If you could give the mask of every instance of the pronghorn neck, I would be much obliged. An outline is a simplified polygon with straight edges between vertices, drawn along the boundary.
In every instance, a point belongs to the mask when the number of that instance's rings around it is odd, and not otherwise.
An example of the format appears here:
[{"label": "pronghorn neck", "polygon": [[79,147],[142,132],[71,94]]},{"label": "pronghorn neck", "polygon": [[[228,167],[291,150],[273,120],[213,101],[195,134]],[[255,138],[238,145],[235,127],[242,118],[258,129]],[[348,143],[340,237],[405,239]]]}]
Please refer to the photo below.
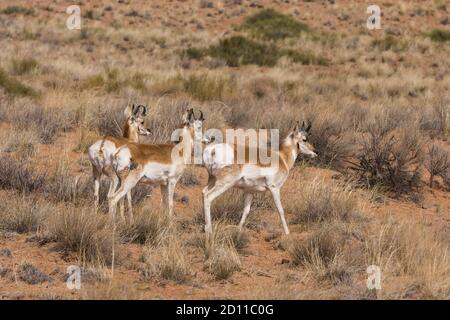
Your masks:
[{"label": "pronghorn neck", "polygon": [[298,148],[296,144],[293,140],[288,137],[283,142],[280,148],[280,157],[282,158],[286,165],[288,170],[292,169],[295,163],[296,159],[298,155]]},{"label": "pronghorn neck", "polygon": [[139,143],[139,134],[137,128],[131,127],[130,126],[128,123],[128,121],[126,121],[123,128],[123,137],[133,142]]}]

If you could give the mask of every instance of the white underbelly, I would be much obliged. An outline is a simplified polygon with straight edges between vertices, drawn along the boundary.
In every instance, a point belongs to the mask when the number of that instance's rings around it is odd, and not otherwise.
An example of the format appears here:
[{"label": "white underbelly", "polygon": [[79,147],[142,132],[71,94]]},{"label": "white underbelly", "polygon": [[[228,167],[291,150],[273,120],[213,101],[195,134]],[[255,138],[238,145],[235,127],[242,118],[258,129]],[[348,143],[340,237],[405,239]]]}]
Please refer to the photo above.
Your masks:
[{"label": "white underbelly", "polygon": [[177,177],[179,174],[175,165],[171,164],[150,163],[145,166],[144,175],[141,181],[151,184],[166,184],[170,178]]}]

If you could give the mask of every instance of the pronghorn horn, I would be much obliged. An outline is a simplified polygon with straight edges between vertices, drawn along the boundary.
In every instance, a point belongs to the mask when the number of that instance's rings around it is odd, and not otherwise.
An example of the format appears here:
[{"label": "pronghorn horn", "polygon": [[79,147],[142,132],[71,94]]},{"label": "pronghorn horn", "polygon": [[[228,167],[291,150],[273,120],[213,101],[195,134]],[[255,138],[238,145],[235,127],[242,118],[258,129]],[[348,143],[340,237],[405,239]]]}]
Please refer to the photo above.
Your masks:
[{"label": "pronghorn horn", "polygon": [[134,114],[136,113],[136,108],[135,104],[132,104],[132,106],[131,113]]},{"label": "pronghorn horn", "polygon": [[311,121],[308,121],[308,124],[305,131],[308,133],[311,131],[312,124]]},{"label": "pronghorn horn", "polygon": [[205,120],[204,117],[203,113],[200,109],[200,115],[198,119],[196,120],[204,121]]},{"label": "pronghorn horn", "polygon": [[182,120],[184,124],[188,124],[190,122],[193,115],[193,108],[189,109],[187,109],[183,115]]}]

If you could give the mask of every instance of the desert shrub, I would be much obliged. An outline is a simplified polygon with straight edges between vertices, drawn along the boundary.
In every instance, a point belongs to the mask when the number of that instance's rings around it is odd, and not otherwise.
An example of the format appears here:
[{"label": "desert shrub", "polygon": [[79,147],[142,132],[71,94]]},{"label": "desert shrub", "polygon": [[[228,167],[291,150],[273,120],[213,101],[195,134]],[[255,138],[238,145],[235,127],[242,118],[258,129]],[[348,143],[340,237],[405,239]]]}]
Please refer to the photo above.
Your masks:
[{"label": "desert shrub", "polygon": [[289,16],[280,13],[272,9],[265,9],[254,14],[246,18],[240,29],[248,31],[255,36],[271,40],[278,40],[288,38],[297,37],[301,35],[301,33],[310,31],[309,27],[305,24],[296,20]]},{"label": "desert shrub", "polygon": [[0,187],[3,189],[9,189],[16,190],[20,192],[28,193],[37,191],[41,189],[45,182],[45,178],[46,176],[43,172],[42,174],[34,172],[28,164],[22,161],[18,161],[10,156],[2,156],[0,160],[1,164],[0,169]]},{"label": "desert shrub", "polygon": [[52,110],[46,109],[39,105],[26,105],[21,108],[21,113],[11,113],[8,120],[13,123],[15,127],[21,130],[29,129],[33,129],[36,133],[41,143],[46,144],[50,144],[54,142],[61,130],[67,130],[73,127],[71,116],[63,113],[55,112]]},{"label": "desert shrub", "polygon": [[318,157],[314,159],[314,162],[319,164],[325,166],[337,169],[342,167],[348,158],[353,154],[354,136],[349,132],[345,132],[341,124],[338,123],[337,120],[329,118],[318,118],[313,121],[313,127],[308,139],[318,155]]},{"label": "desert shrub", "polygon": [[207,54],[212,57],[224,60],[228,66],[237,67],[241,65],[254,64],[261,66],[274,66],[280,56],[279,50],[273,45],[268,45],[247,39],[241,36],[234,36],[219,41],[219,44],[210,46],[207,50]]},{"label": "desert shrub", "polygon": [[35,232],[41,227],[42,227],[49,213],[53,211],[53,207],[47,204],[34,200],[30,198],[13,195],[7,195],[9,196],[4,196],[0,204],[0,229],[3,230],[21,233]]},{"label": "desert shrub", "polygon": [[0,67],[0,87],[2,87],[6,93],[7,93],[14,96],[28,96],[33,97],[37,96],[37,92],[33,89],[23,84],[19,81],[15,79],[8,76],[6,72],[2,69]]},{"label": "desert shrub", "polygon": [[23,281],[29,284],[33,285],[51,281],[51,278],[46,274],[40,271],[38,268],[31,264],[24,262],[20,267],[20,269],[18,273],[19,278]]},{"label": "desert shrub", "polygon": [[298,49],[281,49],[273,44],[267,44],[256,41],[240,36],[232,36],[232,37],[221,39],[218,44],[212,45],[205,49],[195,48],[189,48],[181,52],[181,56],[199,60],[204,57],[207,56],[223,61],[230,67],[237,67],[244,65],[255,64],[261,66],[274,66],[282,56],[288,56],[294,63],[325,65],[329,65],[329,61],[325,58],[315,55],[311,52],[302,51]]},{"label": "desert shrub", "polygon": [[[113,258],[113,241],[119,242],[117,231],[113,240],[113,229],[108,217],[92,214],[91,210],[80,209],[63,211],[51,216],[47,225],[49,236],[56,241],[62,250],[76,253],[78,260],[83,264],[97,264],[102,265],[111,263]],[[117,250],[115,260],[118,261]]]},{"label": "desert shrub", "polygon": [[434,177],[439,176],[445,181],[450,175],[450,156],[448,151],[435,145],[428,147],[427,158],[425,162],[425,167],[430,174],[429,185],[431,187],[433,187]]},{"label": "desert shrub", "polygon": [[8,6],[1,11],[1,13],[8,15],[15,15],[17,14],[30,15],[34,14],[34,10],[32,8],[28,8],[19,6]]},{"label": "desert shrub", "polygon": [[286,210],[295,214],[295,222],[300,223],[320,223],[333,220],[349,221],[353,217],[357,216],[361,213],[362,209],[352,190],[350,185],[344,186],[340,186],[335,184],[327,183],[322,179],[316,178],[309,183],[304,185],[304,187],[297,191],[296,195],[286,203]]},{"label": "desert shrub", "polygon": [[36,152],[37,147],[36,146],[39,140],[36,136],[35,132],[32,130],[14,130],[13,133],[3,138],[7,141],[5,141],[5,146],[3,149],[3,151],[8,153],[15,152],[17,157],[21,160],[27,160],[34,156]]},{"label": "desert shrub", "polygon": [[57,170],[47,177],[43,190],[47,197],[57,201],[70,202],[76,204],[81,204],[85,202],[93,192],[92,191],[92,180],[86,176],[81,176],[75,177],[70,174],[70,168],[67,162],[63,161],[58,164]]},{"label": "desert shrub", "polygon": [[398,194],[410,192],[419,188],[421,175],[420,168],[423,161],[422,156],[420,135],[415,129],[405,129],[393,130],[391,126],[378,122],[369,125],[367,135],[362,140],[360,149],[356,155],[357,162],[352,164],[350,168],[361,183],[368,187],[372,187],[376,185],[382,186],[388,190]]},{"label": "desert shrub", "polygon": [[432,31],[428,33],[428,37],[429,36],[431,40],[438,42],[445,42],[450,41],[450,32],[449,30],[437,29],[433,29]]},{"label": "desert shrub", "polygon": [[30,58],[25,58],[21,59],[13,59],[12,61],[11,68],[13,73],[17,75],[22,75],[30,73],[38,68],[39,64],[36,59]]},{"label": "desert shrub", "polygon": [[427,108],[426,111],[422,115],[420,123],[420,128],[428,132],[432,137],[439,136],[446,138],[448,134],[450,127],[450,100],[448,97],[444,97],[443,99],[433,104],[431,108]]},{"label": "desert shrub", "polygon": [[124,224],[120,226],[120,232],[122,236],[126,241],[155,246],[160,244],[169,230],[170,222],[167,212],[163,210],[157,210],[147,207],[145,207],[137,211],[131,224]]},{"label": "desert shrub", "polygon": [[100,107],[95,111],[93,113],[91,117],[91,127],[97,131],[99,135],[123,136],[122,127],[124,119],[123,113],[124,109],[123,105],[116,104],[110,107]]}]

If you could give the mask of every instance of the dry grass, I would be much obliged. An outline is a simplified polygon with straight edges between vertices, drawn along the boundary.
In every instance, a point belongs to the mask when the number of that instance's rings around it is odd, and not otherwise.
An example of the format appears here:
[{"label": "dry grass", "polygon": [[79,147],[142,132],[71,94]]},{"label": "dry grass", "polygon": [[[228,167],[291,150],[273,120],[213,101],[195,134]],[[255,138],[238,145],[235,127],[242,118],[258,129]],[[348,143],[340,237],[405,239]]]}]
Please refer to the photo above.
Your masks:
[{"label": "dry grass", "polygon": [[[205,0],[194,18],[185,19],[193,3],[180,1],[169,10],[177,19],[167,16],[169,3],[160,1],[150,12],[126,1],[95,8],[88,2],[82,16],[87,27],[80,32],[68,32],[61,26],[54,4],[32,7],[25,3],[18,6],[1,5],[0,12],[3,25],[0,58],[0,241],[23,237],[38,240],[39,250],[60,255],[68,262],[100,267],[111,264],[113,242],[120,271],[127,275],[127,282],[135,273],[135,253],[144,245],[144,280],[173,286],[171,296],[182,297],[177,284],[199,284],[192,292],[195,299],[212,280],[218,298],[231,298],[239,284],[224,283],[240,270],[249,288],[245,298],[417,299],[450,297],[447,208],[441,184],[450,183],[446,162],[450,126],[449,107],[450,74],[448,36],[438,23],[445,15],[445,5],[428,0],[422,4],[388,2],[383,11],[393,24],[379,36],[364,30],[354,5],[342,3],[340,13],[324,8],[320,0],[273,5],[275,10],[260,10],[241,1],[225,1],[223,8],[212,7]],[[206,128],[279,128],[282,139],[297,120],[313,120],[313,130],[309,140],[320,156],[314,160],[301,162],[320,177],[289,178],[282,199],[291,225],[292,237],[286,252],[279,250],[278,238],[265,237],[254,227],[242,234],[234,226],[240,221],[243,203],[242,194],[234,189],[221,196],[213,203],[214,235],[208,240],[204,239],[200,197],[201,183],[196,170],[187,170],[177,195],[189,188],[189,205],[169,224],[164,212],[147,207],[149,188],[141,185],[134,189],[135,219],[132,224],[119,223],[113,240],[111,223],[106,215],[93,215],[91,170],[84,154],[86,147],[101,135],[121,136],[124,106],[131,102],[149,106],[147,125],[153,133],[145,143],[169,143],[173,129],[179,126],[182,113],[188,105],[204,111]],[[141,277],[131,283],[104,282],[84,287],[81,298],[122,299],[153,297],[150,290],[137,291]],[[278,222],[270,195],[258,195],[249,218],[267,214],[269,223]],[[366,267],[374,263],[383,270],[382,290],[376,293],[366,290]],[[424,193],[421,210],[399,195]],[[336,170],[357,181],[349,185],[331,180]],[[254,268],[262,266],[271,278],[254,278]],[[102,180],[101,193],[102,210],[106,208],[106,182]],[[383,201],[368,202],[369,193],[379,193]],[[4,267],[0,272],[7,280],[14,271]],[[399,218],[407,208],[412,211],[407,220]],[[126,251],[131,251],[127,264],[120,264]],[[195,234],[197,246],[184,245]],[[277,263],[289,256],[294,264]],[[393,212],[388,220],[382,216],[387,212]],[[184,215],[194,207],[194,216]],[[430,178],[421,175],[428,170]]]},{"label": "dry grass", "polygon": [[360,215],[363,210],[362,206],[355,194],[351,185],[340,186],[332,183],[328,183],[323,179],[317,178],[313,179],[308,177],[302,188],[296,191],[296,196],[286,203],[286,211],[294,214],[294,221],[298,223],[304,223],[308,224],[315,223],[321,223],[333,220],[349,221],[354,217]]}]

